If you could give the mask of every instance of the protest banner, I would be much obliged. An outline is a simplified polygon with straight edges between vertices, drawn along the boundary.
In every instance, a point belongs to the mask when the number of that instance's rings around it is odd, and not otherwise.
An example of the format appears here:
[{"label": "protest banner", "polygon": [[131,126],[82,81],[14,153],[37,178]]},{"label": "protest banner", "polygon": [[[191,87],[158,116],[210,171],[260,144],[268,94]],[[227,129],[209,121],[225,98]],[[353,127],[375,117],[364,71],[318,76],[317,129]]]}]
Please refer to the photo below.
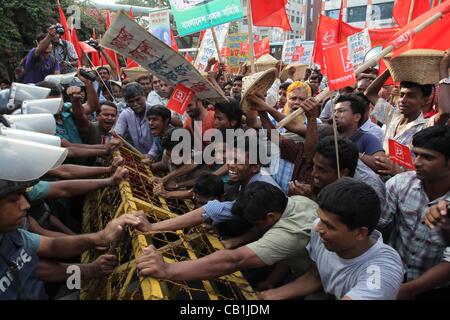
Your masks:
[{"label": "protest banner", "polygon": [[[207,29],[204,36],[200,46],[199,51],[197,55],[195,60],[194,65],[199,71],[204,71],[207,64],[209,58],[214,57],[218,60],[218,55],[216,47],[214,41],[211,29]],[[219,45],[219,49],[221,49],[225,46],[226,38],[228,31],[229,24],[228,23],[214,27],[217,38]]]},{"label": "protest banner", "polygon": [[303,41],[300,39],[292,39],[284,42],[282,52],[281,59],[284,63],[289,64],[295,62],[300,64],[304,64],[311,65],[314,43],[314,41]]},{"label": "protest banner", "polygon": [[328,47],[329,48],[324,49],[324,58],[327,69],[328,81],[330,90],[337,90],[349,86],[353,85],[356,81],[355,73],[354,72],[352,63],[349,59],[348,52],[348,47],[346,42],[342,42],[342,43]]},{"label": "protest banner", "polygon": [[110,27],[102,38],[101,45],[111,49],[124,56],[131,58],[145,68],[164,81],[174,86],[180,83],[194,91],[198,99],[225,99],[200,73],[180,54],[160,40],[148,32],[125,14],[121,11],[116,17]]},{"label": "protest banner", "polygon": [[172,13],[174,16],[180,37],[190,34],[222,24],[239,19],[243,19],[243,12],[241,2],[240,0],[169,0],[171,7]]},{"label": "protest banner", "polygon": [[193,91],[181,84],[178,84],[175,88],[168,103],[167,107],[177,113],[181,115],[185,113],[190,102],[196,93]]},{"label": "protest banner", "polygon": [[389,139],[388,141],[389,153],[389,158],[394,162],[402,166],[411,170],[415,170],[415,168],[412,160],[412,156],[409,148],[393,139]]},{"label": "protest banner", "polygon": [[170,25],[170,10],[164,10],[166,11],[152,12],[149,13],[149,22],[148,31],[156,37],[167,44],[167,45],[171,46]]},{"label": "protest banner", "polygon": [[228,59],[228,65],[230,68],[230,72],[237,73],[240,67],[240,63],[246,63],[249,59],[249,52],[241,52],[241,43],[247,43],[249,49],[248,38],[248,33],[230,33],[227,38],[226,46],[231,49],[231,55]]},{"label": "protest banner", "polygon": [[364,29],[364,30],[355,34],[351,35],[347,37],[347,41],[349,53],[350,60],[351,60],[354,67],[361,65],[364,61],[365,54],[371,49],[371,41],[368,29]]}]

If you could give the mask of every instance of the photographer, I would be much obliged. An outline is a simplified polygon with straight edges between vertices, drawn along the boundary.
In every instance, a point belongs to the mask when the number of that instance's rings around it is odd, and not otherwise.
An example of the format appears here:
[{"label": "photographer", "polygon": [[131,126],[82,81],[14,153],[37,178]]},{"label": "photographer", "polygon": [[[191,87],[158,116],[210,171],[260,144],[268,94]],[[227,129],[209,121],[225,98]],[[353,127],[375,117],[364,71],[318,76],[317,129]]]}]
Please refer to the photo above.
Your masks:
[{"label": "photographer", "polygon": [[64,26],[57,24],[50,27],[56,29],[56,34],[54,38],[52,38],[53,54],[56,59],[60,65],[60,73],[63,74],[74,72],[77,70],[78,62],[78,57],[74,47],[72,43],[68,41],[61,39],[61,37],[65,32]]},{"label": "photographer", "polygon": [[31,49],[25,58],[24,63],[24,74],[23,83],[36,83],[44,80],[47,75],[56,74],[60,74],[60,65],[52,53],[52,41],[56,36],[56,28],[49,28],[47,34],[41,33],[37,39],[37,47]]}]

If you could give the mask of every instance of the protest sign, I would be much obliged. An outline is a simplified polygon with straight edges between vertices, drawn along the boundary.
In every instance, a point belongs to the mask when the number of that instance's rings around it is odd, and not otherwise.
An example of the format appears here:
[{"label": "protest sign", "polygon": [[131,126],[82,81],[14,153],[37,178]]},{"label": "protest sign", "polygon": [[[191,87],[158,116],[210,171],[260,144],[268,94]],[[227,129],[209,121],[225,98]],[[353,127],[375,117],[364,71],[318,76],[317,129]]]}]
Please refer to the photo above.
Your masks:
[{"label": "protest sign", "polygon": [[249,49],[249,44],[248,33],[230,33],[227,38],[227,42],[226,46],[231,49],[231,55],[228,59],[228,65],[230,68],[230,72],[237,73],[240,67],[240,63],[246,63],[249,59],[249,52],[241,52],[241,43],[247,43]]},{"label": "protest sign", "polygon": [[410,149],[406,146],[392,139],[388,139],[389,155],[390,159],[394,162],[402,166],[411,170],[415,170],[415,168],[413,163],[411,154]]},{"label": "protest sign", "polygon": [[342,43],[335,45],[329,47],[324,49],[324,58],[327,69],[327,73],[329,86],[330,90],[337,90],[349,86],[353,85],[356,81],[355,75],[351,61],[349,60],[348,51],[348,47],[346,42],[342,42]]},{"label": "protest sign", "polygon": [[355,34],[351,35],[347,37],[347,41],[349,53],[350,58],[354,67],[361,65],[364,61],[365,54],[371,49],[371,42],[369,33],[368,29],[364,29],[364,30]]},{"label": "protest sign", "polygon": [[300,39],[292,39],[284,42],[282,52],[281,59],[284,63],[289,64],[295,62],[297,63],[310,65],[312,60],[312,56],[314,44],[314,41],[303,41]]},{"label": "protest sign", "polygon": [[243,12],[241,2],[240,0],[169,0],[172,12],[174,16],[180,37],[190,34],[235,20],[243,18]]},{"label": "protest sign", "polygon": [[255,58],[257,59],[262,56],[270,53],[270,45],[269,38],[267,37],[255,43],[254,44],[254,50]]},{"label": "protest sign", "polygon": [[167,107],[171,110],[181,115],[185,113],[190,102],[196,93],[193,91],[181,84],[178,84],[175,88],[168,102]]},{"label": "protest sign", "polygon": [[116,17],[111,25],[101,40],[101,45],[107,48],[109,48],[126,57],[131,58],[143,67],[164,81],[174,86],[180,83],[194,91],[199,99],[225,99],[184,57],[160,40],[148,32],[125,14],[121,11]]},{"label": "protest sign", "polygon": [[[218,60],[218,55],[211,29],[207,29],[204,36],[200,46],[199,51],[195,60],[194,65],[199,71],[204,71],[207,64],[209,58],[214,57]],[[219,49],[222,49],[225,45],[228,28],[229,24],[228,23],[221,25],[214,27],[214,28],[219,45]]]},{"label": "protest sign", "polygon": [[170,13],[167,9],[166,11],[154,12],[149,12],[149,24],[148,28],[149,32],[168,45],[171,46],[170,27]]}]

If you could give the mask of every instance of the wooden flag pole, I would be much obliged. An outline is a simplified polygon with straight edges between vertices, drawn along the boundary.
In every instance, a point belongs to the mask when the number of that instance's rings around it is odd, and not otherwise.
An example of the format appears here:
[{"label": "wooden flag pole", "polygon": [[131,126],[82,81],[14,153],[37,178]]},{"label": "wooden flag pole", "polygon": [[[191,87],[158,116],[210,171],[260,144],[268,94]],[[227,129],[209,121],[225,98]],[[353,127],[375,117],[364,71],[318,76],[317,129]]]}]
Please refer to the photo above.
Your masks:
[{"label": "wooden flag pole", "polygon": [[[391,44],[384,49],[376,56],[370,59],[360,66],[355,70],[356,77],[368,68],[373,66],[377,64],[379,60],[395,49],[394,45]],[[427,20],[417,26],[412,30],[414,34],[418,33],[438,20],[442,17],[442,13],[438,12]],[[276,128],[281,128],[285,126],[295,118],[304,112],[302,108],[299,108],[287,116],[281,121],[277,124]],[[319,102],[323,101],[323,100],[333,93],[327,88],[326,88],[314,98]]]},{"label": "wooden flag pole", "polygon": [[413,0],[411,0],[409,12],[407,23],[409,24],[411,22],[414,9],[415,1]]},{"label": "wooden flag pole", "polygon": [[253,73],[257,72],[255,70],[254,51],[253,31],[252,26],[252,17],[250,0],[247,0],[247,8],[248,28],[248,34],[250,46],[250,57],[251,72]]}]

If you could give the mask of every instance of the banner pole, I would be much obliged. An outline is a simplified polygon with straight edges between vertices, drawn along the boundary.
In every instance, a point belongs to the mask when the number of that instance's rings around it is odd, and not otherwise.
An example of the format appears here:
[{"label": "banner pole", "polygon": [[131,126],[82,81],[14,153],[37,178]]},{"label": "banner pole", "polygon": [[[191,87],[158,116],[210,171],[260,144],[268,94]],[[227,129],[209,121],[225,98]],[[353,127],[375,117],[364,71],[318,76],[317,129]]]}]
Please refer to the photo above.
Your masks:
[{"label": "banner pole", "polygon": [[255,74],[255,70],[254,51],[253,30],[252,25],[252,20],[251,5],[250,1],[252,0],[247,0],[247,8],[248,28],[248,34],[250,46],[250,57],[251,72]]}]

